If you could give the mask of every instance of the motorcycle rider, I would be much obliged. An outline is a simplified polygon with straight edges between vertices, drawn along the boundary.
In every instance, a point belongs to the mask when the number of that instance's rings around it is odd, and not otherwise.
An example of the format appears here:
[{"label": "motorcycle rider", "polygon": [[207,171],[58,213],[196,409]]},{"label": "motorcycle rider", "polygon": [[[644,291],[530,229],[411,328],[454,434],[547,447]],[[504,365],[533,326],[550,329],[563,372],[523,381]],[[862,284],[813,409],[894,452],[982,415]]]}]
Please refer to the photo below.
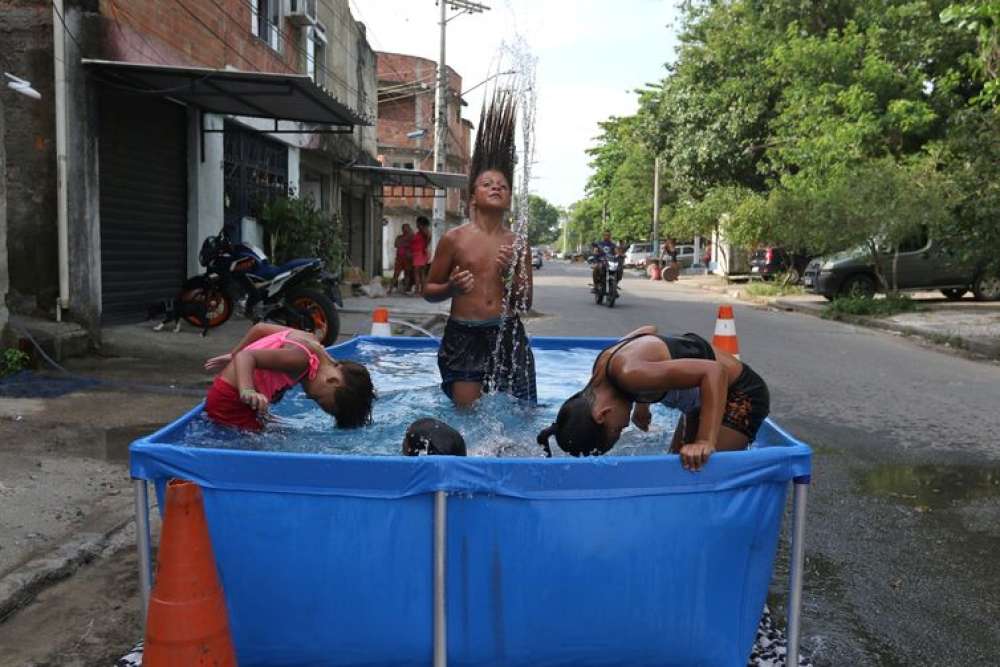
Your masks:
[{"label": "motorcycle rider", "polygon": [[609,230],[602,231],[602,240],[592,243],[592,256],[590,260],[592,264],[592,276],[593,284],[592,293],[597,293],[597,287],[604,278],[604,260],[614,256],[616,251],[617,245],[611,238],[611,234]]}]

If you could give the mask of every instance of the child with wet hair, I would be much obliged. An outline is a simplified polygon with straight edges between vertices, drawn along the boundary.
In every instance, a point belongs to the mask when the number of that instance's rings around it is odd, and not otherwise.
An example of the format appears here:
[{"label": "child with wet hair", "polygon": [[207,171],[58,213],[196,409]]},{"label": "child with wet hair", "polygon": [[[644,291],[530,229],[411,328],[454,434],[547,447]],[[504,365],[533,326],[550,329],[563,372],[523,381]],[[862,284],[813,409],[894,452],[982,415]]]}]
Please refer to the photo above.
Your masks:
[{"label": "child with wet hair", "polygon": [[518,313],[529,311],[532,305],[533,285],[530,247],[526,240],[515,235],[508,223],[512,201],[516,104],[510,92],[497,92],[482,111],[470,171],[470,221],[446,232],[438,244],[424,291],[425,300],[432,302],[451,300],[450,312],[438,353],[442,389],[458,407],[469,407],[488,391],[505,392],[534,405],[537,401],[534,355]]},{"label": "child with wet hair", "polygon": [[401,453],[405,456],[417,456],[422,453],[433,455],[466,456],[466,444],[461,434],[449,425],[432,418],[423,418],[413,422],[408,428],[404,436]]},{"label": "child with wet hair", "polygon": [[258,323],[252,327],[232,352],[209,359],[204,366],[206,371],[219,371],[207,394],[204,410],[209,419],[221,425],[249,431],[261,431],[269,419],[269,407],[280,400],[288,388],[300,383],[306,395],[334,418],[339,428],[355,428],[370,423],[375,391],[370,375],[364,366],[355,362],[335,360],[312,333],[272,324]]},{"label": "child with wet hair", "polygon": [[550,457],[549,438],[554,435],[560,448],[572,456],[602,455],[612,448],[630,421],[641,430],[648,430],[651,420],[650,404],[659,403],[682,413],[669,450],[680,455],[682,464],[687,470],[698,471],[715,451],[745,450],[754,439],[770,408],[769,390],[764,380],[748,365],[695,334],[659,335],[654,325],[641,328],[599,353],[592,369],[592,376],[585,389],[569,398],[560,408],[556,421],[538,435],[538,442]]}]

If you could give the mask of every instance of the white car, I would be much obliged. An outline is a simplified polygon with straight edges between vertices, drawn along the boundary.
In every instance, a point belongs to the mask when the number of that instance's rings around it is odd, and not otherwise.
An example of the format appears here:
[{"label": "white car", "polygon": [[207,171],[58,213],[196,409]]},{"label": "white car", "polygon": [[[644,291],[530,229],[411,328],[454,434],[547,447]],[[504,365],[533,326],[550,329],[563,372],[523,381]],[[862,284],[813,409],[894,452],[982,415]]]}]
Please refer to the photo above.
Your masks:
[{"label": "white car", "polygon": [[645,266],[651,252],[651,244],[647,243],[633,243],[628,248],[625,255],[625,266],[637,267],[641,268]]}]

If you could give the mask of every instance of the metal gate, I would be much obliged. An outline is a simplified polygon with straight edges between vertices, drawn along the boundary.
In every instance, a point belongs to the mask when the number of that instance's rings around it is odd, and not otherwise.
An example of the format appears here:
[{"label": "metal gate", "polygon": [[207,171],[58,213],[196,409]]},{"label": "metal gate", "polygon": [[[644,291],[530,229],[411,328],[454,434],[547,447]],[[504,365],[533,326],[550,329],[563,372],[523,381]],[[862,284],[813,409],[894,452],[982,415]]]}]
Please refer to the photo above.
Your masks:
[{"label": "metal gate", "polygon": [[224,128],[224,225],[231,239],[240,241],[242,234],[241,220],[245,217],[251,217],[259,220],[261,207],[266,203],[277,197],[286,195],[288,191],[288,153],[285,145],[265,137],[258,133],[245,130],[233,123],[227,122]]},{"label": "metal gate", "polygon": [[107,323],[145,320],[148,305],[158,300],[176,296],[186,276],[187,231],[186,112],[183,106],[146,96],[130,95],[106,89],[101,98],[99,133],[101,279],[102,321]]}]

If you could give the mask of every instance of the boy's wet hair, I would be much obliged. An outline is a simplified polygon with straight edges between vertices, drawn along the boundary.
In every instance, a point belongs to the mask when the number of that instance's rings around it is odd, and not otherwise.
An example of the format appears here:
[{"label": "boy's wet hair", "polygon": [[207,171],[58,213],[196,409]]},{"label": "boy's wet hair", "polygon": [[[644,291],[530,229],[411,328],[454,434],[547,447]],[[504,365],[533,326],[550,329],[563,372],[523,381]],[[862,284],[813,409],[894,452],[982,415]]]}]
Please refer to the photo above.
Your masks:
[{"label": "boy's wet hair", "polygon": [[426,226],[430,226],[430,221],[427,217],[423,216],[418,216],[416,219],[416,225],[419,227]]},{"label": "boy's wet hair", "polygon": [[548,457],[552,456],[549,441],[550,435],[555,435],[557,444],[565,452],[575,457],[586,456],[599,456],[610,450],[613,444],[608,442],[603,425],[595,421],[592,416],[594,396],[592,389],[589,387],[567,399],[560,408],[556,421],[538,434],[537,441]]},{"label": "boy's wet hair", "polygon": [[344,380],[343,384],[334,390],[334,408],[330,412],[335,418],[339,428],[354,428],[364,426],[372,422],[372,405],[375,398],[374,386],[367,368],[363,365],[352,361],[341,361],[340,366]]},{"label": "boy's wet hair", "polygon": [[406,456],[416,456],[422,453],[434,455],[466,456],[466,444],[461,434],[449,425],[436,419],[430,418],[423,418],[413,422],[408,428],[404,436],[402,452]]},{"label": "boy's wet hair", "polygon": [[513,174],[515,159],[516,102],[511,91],[496,89],[488,105],[484,101],[480,116],[479,125],[474,147],[469,176],[469,188],[470,194],[474,193],[477,179],[483,172],[494,170],[500,172],[507,180],[509,186],[513,187]]}]

